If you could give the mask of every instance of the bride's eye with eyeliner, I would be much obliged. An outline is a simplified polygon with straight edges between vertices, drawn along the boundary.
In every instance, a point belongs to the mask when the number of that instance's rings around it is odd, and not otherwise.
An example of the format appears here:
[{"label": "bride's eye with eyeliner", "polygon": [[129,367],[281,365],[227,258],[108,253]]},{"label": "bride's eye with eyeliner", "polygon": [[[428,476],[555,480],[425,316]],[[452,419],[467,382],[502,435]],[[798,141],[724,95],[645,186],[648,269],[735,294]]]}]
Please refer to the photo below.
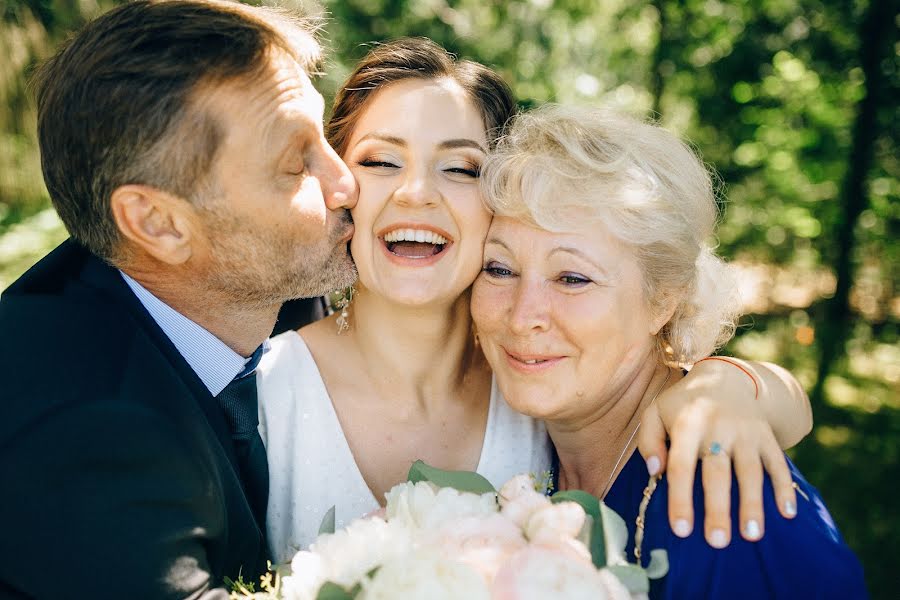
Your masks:
[{"label": "bride's eye with eyeliner", "polygon": [[474,179],[480,177],[480,166],[471,166],[467,167],[459,166],[453,166],[445,169],[445,172],[463,175],[467,176]]},{"label": "bride's eye with eyeliner", "polygon": [[481,167],[480,162],[470,159],[459,157],[445,162],[441,168],[443,172],[457,179],[476,179],[480,177]]},{"label": "bride's eye with eyeliner", "polygon": [[367,158],[356,162],[360,166],[366,167],[383,168],[390,169],[399,168],[399,166],[391,161],[382,159],[374,158]]}]

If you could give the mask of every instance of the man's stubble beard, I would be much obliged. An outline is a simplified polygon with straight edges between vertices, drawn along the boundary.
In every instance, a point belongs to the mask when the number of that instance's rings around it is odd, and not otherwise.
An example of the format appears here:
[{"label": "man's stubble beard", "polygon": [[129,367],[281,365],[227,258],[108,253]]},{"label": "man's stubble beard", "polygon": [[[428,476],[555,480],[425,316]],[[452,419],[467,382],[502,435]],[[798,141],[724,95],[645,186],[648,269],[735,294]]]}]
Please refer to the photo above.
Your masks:
[{"label": "man's stubble beard", "polygon": [[244,223],[215,211],[204,210],[207,230],[216,234],[210,237],[212,266],[204,278],[206,285],[231,302],[250,308],[260,308],[280,305],[289,300],[318,296],[350,286],[357,280],[357,272],[349,251],[349,242],[338,243],[345,233],[350,219],[348,211],[342,214],[340,225],[333,228],[328,239],[309,245],[299,244],[284,231],[266,232],[252,230]]}]

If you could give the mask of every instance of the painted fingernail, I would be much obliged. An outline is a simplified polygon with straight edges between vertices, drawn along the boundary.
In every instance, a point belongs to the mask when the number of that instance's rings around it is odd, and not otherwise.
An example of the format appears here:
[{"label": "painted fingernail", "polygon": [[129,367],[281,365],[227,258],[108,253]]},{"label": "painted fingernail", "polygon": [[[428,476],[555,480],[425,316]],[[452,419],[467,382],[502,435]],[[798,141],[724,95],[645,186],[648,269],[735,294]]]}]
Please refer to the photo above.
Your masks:
[{"label": "painted fingernail", "polygon": [[728,543],[725,531],[721,529],[715,529],[711,531],[710,540],[710,545],[715,548],[720,549],[726,547],[727,543]]},{"label": "painted fingernail", "polygon": [[796,505],[793,501],[789,500],[784,503],[784,511],[787,516],[792,517],[797,514],[797,509]]},{"label": "painted fingernail", "polygon": [[760,526],[758,521],[752,519],[748,520],[744,527],[744,537],[750,540],[755,540],[759,539],[760,535]]},{"label": "painted fingernail", "polygon": [[646,462],[648,472],[651,477],[657,475],[660,469],[660,459],[656,456],[650,456]]},{"label": "painted fingernail", "polygon": [[677,519],[674,524],[674,533],[681,538],[685,538],[689,536],[691,532],[691,527],[687,520],[683,519]]}]

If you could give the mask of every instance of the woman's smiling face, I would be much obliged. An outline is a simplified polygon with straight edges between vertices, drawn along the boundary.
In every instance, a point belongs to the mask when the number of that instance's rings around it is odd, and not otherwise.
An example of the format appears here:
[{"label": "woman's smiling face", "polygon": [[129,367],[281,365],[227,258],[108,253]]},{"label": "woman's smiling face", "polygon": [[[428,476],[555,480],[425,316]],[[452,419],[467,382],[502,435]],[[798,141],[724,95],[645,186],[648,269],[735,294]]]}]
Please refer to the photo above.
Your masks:
[{"label": "woman's smiling face", "polygon": [[601,224],[587,230],[559,233],[546,231],[507,217],[495,217],[484,250],[484,270],[473,285],[472,314],[483,349],[508,403],[516,410],[538,418],[579,421],[590,418],[600,408],[598,404],[624,386],[654,350],[659,318],[651,317],[643,290],[642,273],[633,249],[609,234]]},{"label": "woman's smiling face", "polygon": [[359,183],[359,200],[352,212],[356,231],[350,246],[363,288],[402,304],[419,305],[454,303],[471,284],[480,270],[484,240],[490,223],[490,215],[482,204],[478,186],[479,171],[488,145],[482,117],[462,88],[449,79],[408,79],[388,85],[375,94],[355,126],[344,159]]}]

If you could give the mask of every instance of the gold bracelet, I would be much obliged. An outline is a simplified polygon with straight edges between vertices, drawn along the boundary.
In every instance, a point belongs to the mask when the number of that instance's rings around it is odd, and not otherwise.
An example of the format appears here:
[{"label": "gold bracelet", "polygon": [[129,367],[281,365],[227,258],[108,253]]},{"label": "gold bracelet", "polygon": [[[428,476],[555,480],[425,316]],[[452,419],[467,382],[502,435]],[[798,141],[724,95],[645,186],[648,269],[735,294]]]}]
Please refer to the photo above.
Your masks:
[{"label": "gold bracelet", "polygon": [[715,360],[727,363],[732,365],[744,372],[752,381],[755,389],[755,399],[758,399],[759,393],[759,385],[755,377],[751,373],[751,372],[734,361],[724,357],[714,356],[710,356],[697,361],[694,363],[695,365],[708,360]]},{"label": "gold bracelet", "polygon": [[643,497],[639,506],[639,512],[636,521],[635,543],[634,554],[638,566],[641,566],[641,547],[643,542],[646,511],[653,493],[656,489],[661,476],[650,476],[648,483],[643,492]]}]

